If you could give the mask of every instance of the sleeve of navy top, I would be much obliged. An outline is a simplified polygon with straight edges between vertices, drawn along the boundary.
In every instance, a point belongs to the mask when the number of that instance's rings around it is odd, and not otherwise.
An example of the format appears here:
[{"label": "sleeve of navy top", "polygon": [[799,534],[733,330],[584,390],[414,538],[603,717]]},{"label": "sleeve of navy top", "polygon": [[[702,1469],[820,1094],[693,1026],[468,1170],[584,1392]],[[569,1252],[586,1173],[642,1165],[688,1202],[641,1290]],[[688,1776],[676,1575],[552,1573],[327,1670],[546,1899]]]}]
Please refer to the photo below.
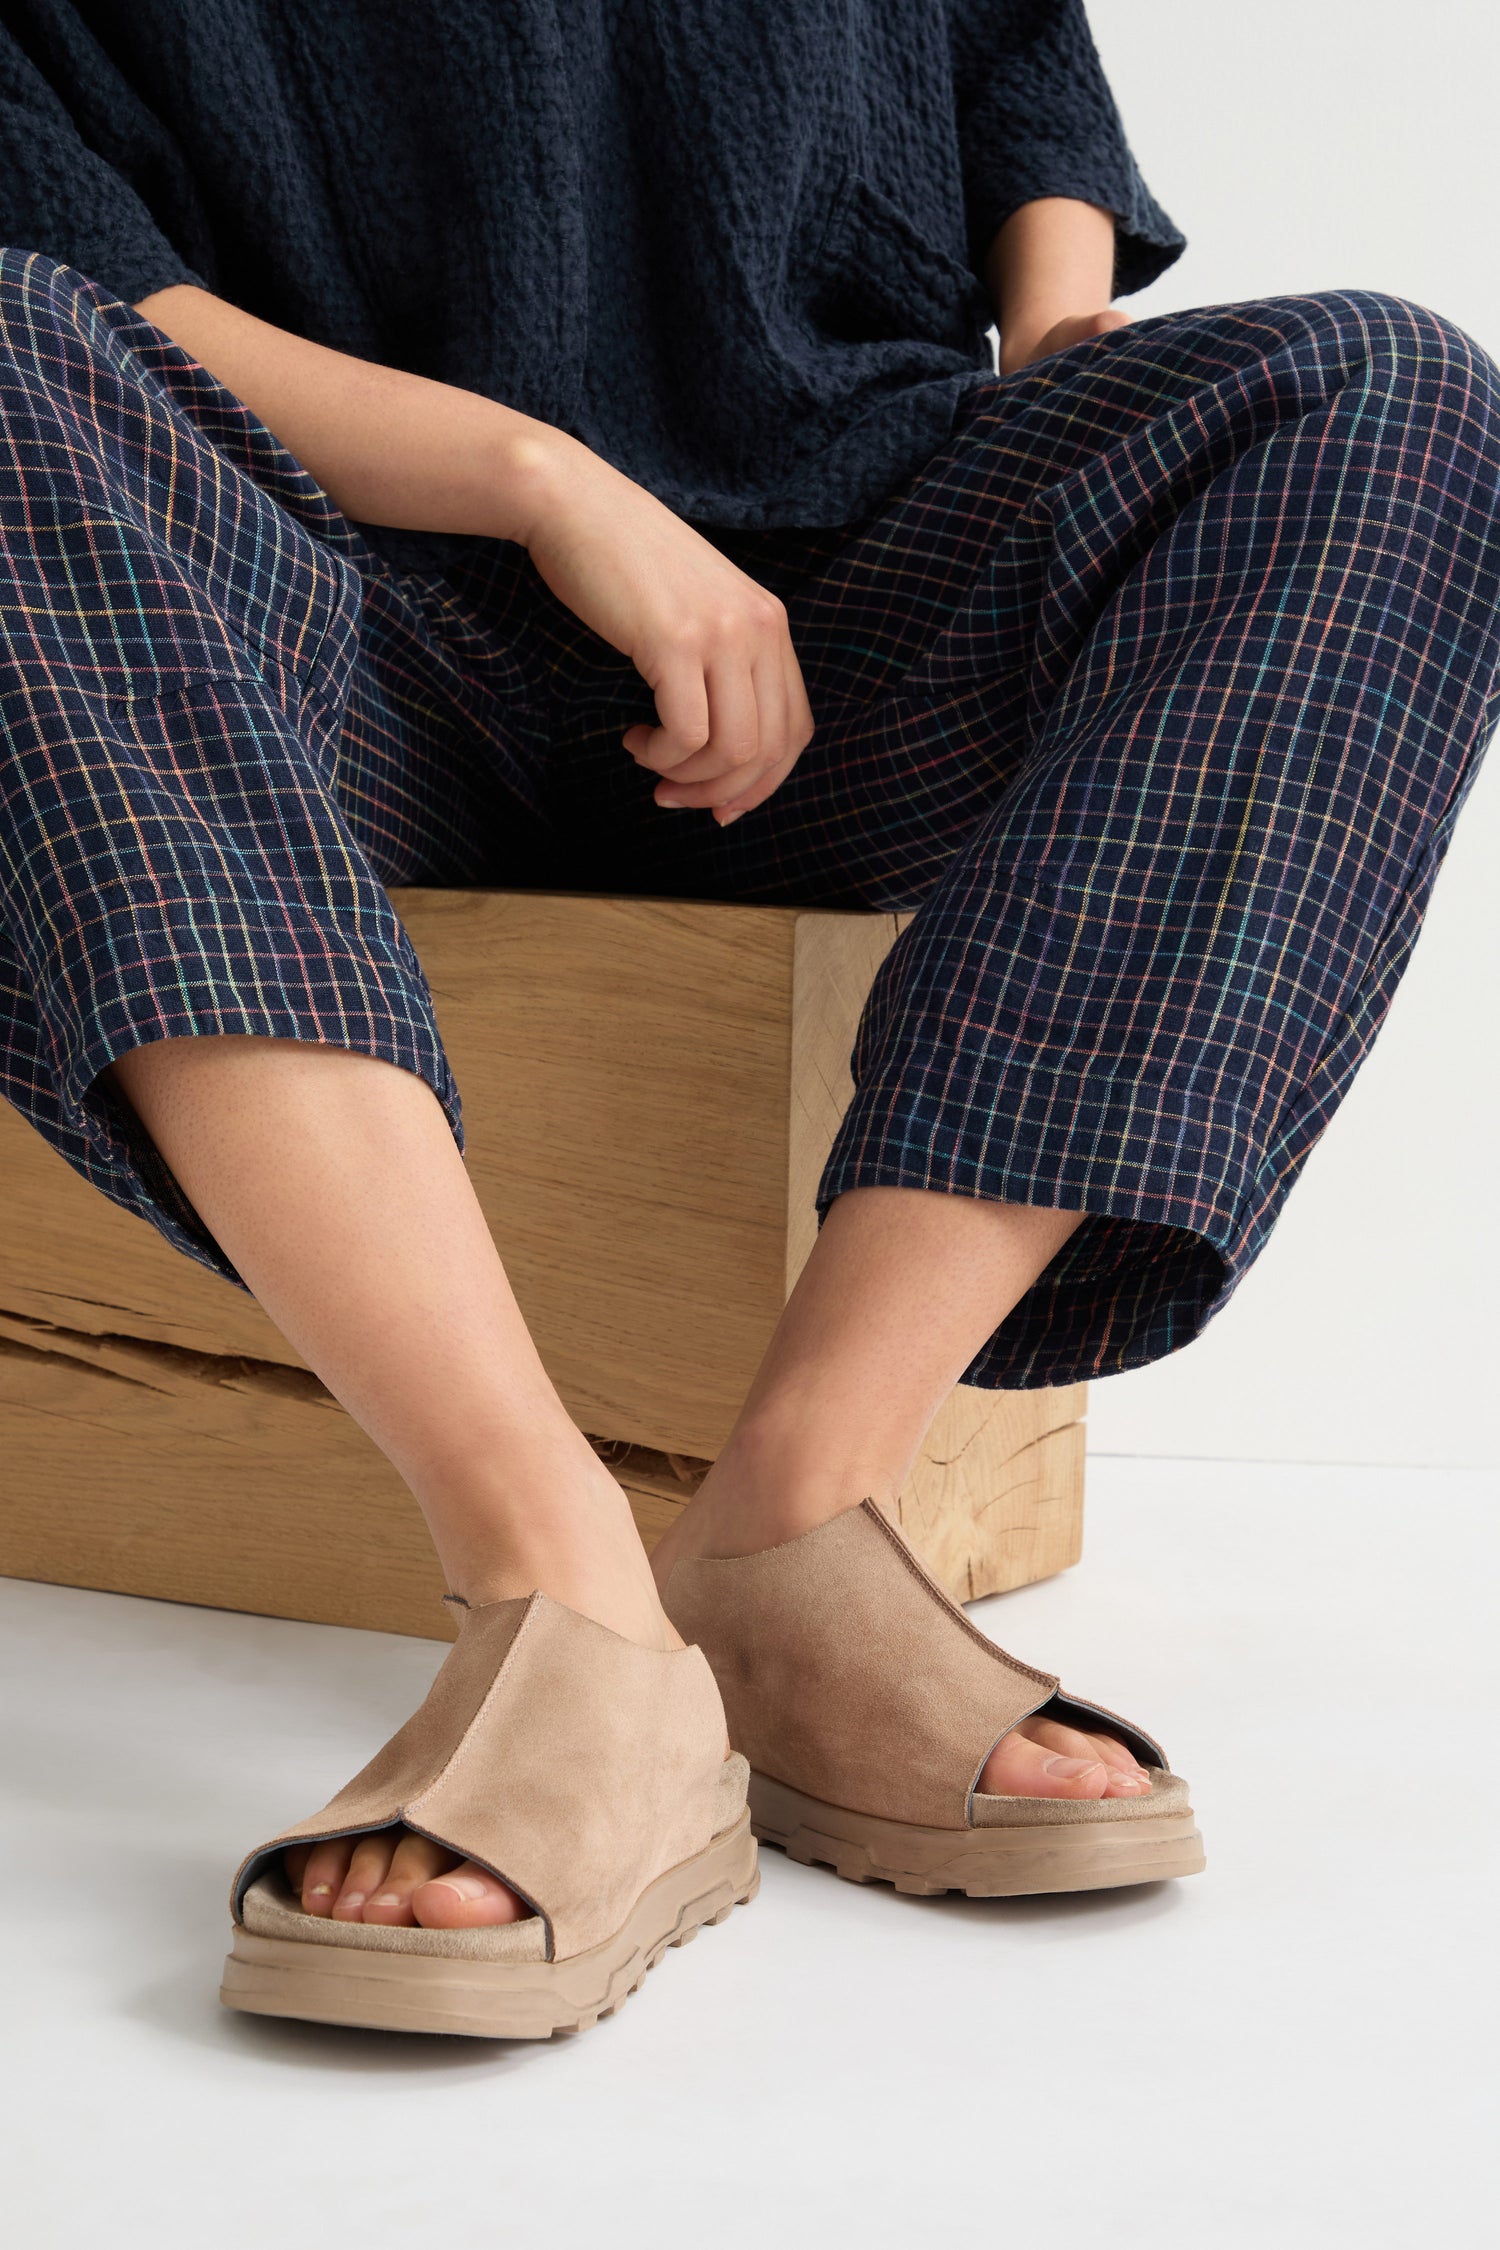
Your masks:
[{"label": "sleeve of navy top", "polygon": [[47,254],[79,271],[127,303],[136,303],[160,288],[200,279],[161,231],[131,177],[143,182],[168,167],[175,173],[181,160],[160,127],[115,73],[70,7],[54,5],[5,11],[10,19],[29,16],[40,35],[34,44],[45,53],[46,33],[90,52],[58,56],[73,71],[81,61],[86,75],[96,75],[112,115],[111,146],[106,153],[88,144],[42,67],[12,31],[0,28],[0,245]]},{"label": "sleeve of navy top", "polygon": [[1022,203],[1055,195],[1087,201],[1114,212],[1117,223],[1113,295],[1129,294],[1156,279],[1180,254],[1186,239],[1148,191],[1131,152],[1087,22],[1083,0],[953,0],[952,31],[959,132],[972,264],[983,275],[986,252],[1000,226]]}]

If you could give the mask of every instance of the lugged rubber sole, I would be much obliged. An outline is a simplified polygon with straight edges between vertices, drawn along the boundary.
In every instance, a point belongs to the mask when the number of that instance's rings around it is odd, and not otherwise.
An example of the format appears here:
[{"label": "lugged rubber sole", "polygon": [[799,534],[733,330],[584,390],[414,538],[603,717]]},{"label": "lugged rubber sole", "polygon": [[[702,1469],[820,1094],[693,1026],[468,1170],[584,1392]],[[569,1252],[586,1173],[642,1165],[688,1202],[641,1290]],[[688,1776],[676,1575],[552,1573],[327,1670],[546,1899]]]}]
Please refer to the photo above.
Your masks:
[{"label": "lugged rubber sole", "polygon": [[1119,1820],[946,1830],[895,1822],[822,1803],[753,1771],[748,1789],[754,1834],[804,1864],[824,1864],[848,1881],[887,1881],[900,1891],[921,1896],[960,1890],[970,1897],[1018,1896],[1140,1884],[1200,1872],[1205,1864],[1203,1844],[1191,1810]]},{"label": "lugged rubber sole", "polygon": [[486,2037],[539,2039],[586,2029],[618,2010],[668,1949],[686,1944],[706,1924],[723,1923],[735,1906],[753,1899],[759,1887],[757,1852],[747,1813],[699,1854],[658,1878],[639,1898],[626,1924],[616,1935],[584,1953],[559,1962],[488,1962],[266,1938],[237,1927],[219,1995],[225,2006],[246,2012],[377,2029]]}]

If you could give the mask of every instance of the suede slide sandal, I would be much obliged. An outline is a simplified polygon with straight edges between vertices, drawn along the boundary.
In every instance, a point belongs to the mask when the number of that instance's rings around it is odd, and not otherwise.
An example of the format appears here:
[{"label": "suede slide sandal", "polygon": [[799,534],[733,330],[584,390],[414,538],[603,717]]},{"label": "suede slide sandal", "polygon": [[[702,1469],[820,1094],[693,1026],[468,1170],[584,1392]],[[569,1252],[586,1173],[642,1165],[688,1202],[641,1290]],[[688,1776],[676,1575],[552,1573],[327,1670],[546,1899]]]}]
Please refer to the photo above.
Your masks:
[{"label": "suede slide sandal", "polygon": [[[726,1756],[723,1704],[702,1651],[642,1648],[541,1593],[461,1609],[461,1630],[421,1707],[330,1804],[249,1854],[232,1884],[233,1939],[220,1996],[231,2009],[372,2028],[540,2039],[587,2028],[619,2007],[663,1953],[756,1895],[758,1875],[742,1757]],[[491,1928],[437,1929],[337,1922],[307,1913],[285,1879],[283,1847],[402,1824],[490,1870],[533,1908],[529,1917]]]},{"label": "suede slide sandal", "polygon": [[[724,1696],[731,1742],[751,1763],[750,1806],[755,1835],[801,1861],[822,1863],[854,1881],[883,1880],[908,1893],[1006,1896],[1130,1885],[1196,1873],[1205,1861],[1186,1787],[1154,1740],[1101,1706],[1062,1694],[1056,1678],[1013,1659],[981,1633],[933,1579],[879,1506],[870,1501],[783,1544],[738,1558],[680,1560],[669,1577],[663,1604],[682,1637],[703,1647]],[[980,1794],[976,1784],[997,1741],[1021,1720],[1042,1713],[1067,1725],[1114,1735],[1149,1772],[1150,1794],[1086,1800]]]}]

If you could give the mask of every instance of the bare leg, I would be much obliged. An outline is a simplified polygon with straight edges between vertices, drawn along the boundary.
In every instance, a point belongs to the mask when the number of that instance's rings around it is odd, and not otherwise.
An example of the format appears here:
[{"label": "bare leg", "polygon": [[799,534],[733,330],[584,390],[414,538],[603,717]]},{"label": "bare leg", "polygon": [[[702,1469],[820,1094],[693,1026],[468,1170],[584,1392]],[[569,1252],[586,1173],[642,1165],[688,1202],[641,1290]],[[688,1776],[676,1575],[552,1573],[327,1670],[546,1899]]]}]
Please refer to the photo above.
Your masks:
[{"label": "bare leg", "polygon": [[[870,1496],[888,1502],[900,1492],[936,1410],[995,1326],[1024,1294],[1079,1223],[1080,1214],[903,1188],[869,1187],[846,1192],[831,1208],[730,1437],[693,1502],[652,1554],[660,1584],[680,1555],[742,1555],[793,1537]],[[1090,1796],[1135,1793],[1142,1785],[1135,1759],[1115,1741],[1031,1719],[1002,1739],[985,1768],[982,1787],[1001,1793]]]},{"label": "bare leg", "polygon": [[[210,1231],[277,1326],[402,1474],[422,1508],[451,1589],[474,1603],[542,1590],[643,1645],[674,1646],[625,1497],[566,1413],[538,1359],[439,1104],[423,1080],[400,1068],[339,1048],[240,1036],[168,1040],[134,1050],[113,1065],[113,1075]],[[374,1921],[456,1924],[509,1920],[524,1909],[491,1877],[416,1837],[405,1838],[392,1865],[389,1838],[346,1842],[320,1847],[292,1870],[311,1911]]]}]

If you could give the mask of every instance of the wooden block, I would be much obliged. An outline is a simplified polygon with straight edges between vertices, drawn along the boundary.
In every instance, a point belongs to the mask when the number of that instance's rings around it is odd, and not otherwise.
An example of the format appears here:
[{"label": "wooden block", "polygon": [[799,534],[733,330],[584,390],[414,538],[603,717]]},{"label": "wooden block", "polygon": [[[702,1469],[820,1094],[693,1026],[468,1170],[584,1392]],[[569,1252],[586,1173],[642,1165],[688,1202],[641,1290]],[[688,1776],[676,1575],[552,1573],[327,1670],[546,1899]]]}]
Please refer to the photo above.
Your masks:
[{"label": "wooden block", "polygon": [[[723,1440],[816,1228],[811,1193],[849,1092],[847,1057],[868,983],[896,932],[897,918],[632,899],[409,889],[392,894],[427,973],[464,1104],[470,1174],[547,1367],[580,1425],[652,1446],[711,1457]],[[0,1170],[7,1212],[0,1244],[0,1307],[72,1328],[299,1366],[302,1361],[251,1298],[173,1251],[151,1227],[94,1192],[10,1109],[0,1104]]]},{"label": "wooden block", "polygon": [[[711,1457],[723,1443],[785,1299],[793,1230],[848,1094],[847,1055],[870,975],[895,934],[894,918],[643,900],[404,891],[397,900],[434,985],[439,1017],[466,1103],[470,1174],[545,1364],[582,1427],[652,1447]],[[803,1035],[812,1086],[794,1095],[799,1028],[816,1011],[816,1029]],[[843,1099],[828,1091],[833,1069],[816,1070],[842,1034]],[[807,924],[818,923],[816,964],[808,956]]]},{"label": "wooden block", "polygon": [[[0,1443],[5,1505],[0,1511],[0,1574],[434,1638],[452,1637],[440,1573],[416,1506],[388,1462],[307,1371],[68,1331],[0,1315]],[[1081,1424],[1073,1422],[1029,1442],[1003,1394],[987,1415],[968,1392],[965,1468],[952,1508],[942,1498],[951,1465],[927,1452],[902,1500],[901,1520],[925,1560],[960,1599],[1023,1582],[1075,1560],[1081,1519]],[[618,1443],[600,1449],[627,1492],[648,1547],[685,1504],[708,1464]]]},{"label": "wooden block", "polygon": [[[1008,1590],[1069,1568],[1081,1554],[1085,1440],[1084,1385],[1032,1394],[956,1389],[935,1422],[896,1510],[897,1522],[930,1569],[960,1602]],[[1048,1401],[1044,1416],[1018,1409],[1018,1402],[1033,1397]],[[1074,1418],[1063,1419],[1071,1402]]]},{"label": "wooden block", "polygon": [[0,1568],[5,1574],[273,1615],[445,1637],[444,1585],[424,1525],[404,1485],[370,1442],[308,1372],[130,1342],[77,1338],[40,1350],[15,1342],[18,1324],[7,1320],[0,1335],[0,1456],[5,1462],[5,1507],[0,1513]]},{"label": "wooden block", "polygon": [[[579,1424],[608,1446],[647,1537],[658,1535],[721,1445],[816,1231],[815,1185],[851,1089],[847,1059],[869,984],[905,918],[570,895],[405,890],[392,894],[426,969],[464,1102],[470,1175],[548,1369]],[[170,1249],[153,1228],[102,1198],[0,1103],[0,1337],[10,1339],[3,1365],[0,1498],[10,1516],[0,1571],[420,1633],[442,1630],[438,1580],[418,1516],[393,1474],[250,1297]],[[910,1535],[946,1582],[968,1598],[1063,1567],[1077,1556],[1082,1497],[1082,1388],[1008,1394],[957,1391],[940,1413],[900,1507]]]}]

